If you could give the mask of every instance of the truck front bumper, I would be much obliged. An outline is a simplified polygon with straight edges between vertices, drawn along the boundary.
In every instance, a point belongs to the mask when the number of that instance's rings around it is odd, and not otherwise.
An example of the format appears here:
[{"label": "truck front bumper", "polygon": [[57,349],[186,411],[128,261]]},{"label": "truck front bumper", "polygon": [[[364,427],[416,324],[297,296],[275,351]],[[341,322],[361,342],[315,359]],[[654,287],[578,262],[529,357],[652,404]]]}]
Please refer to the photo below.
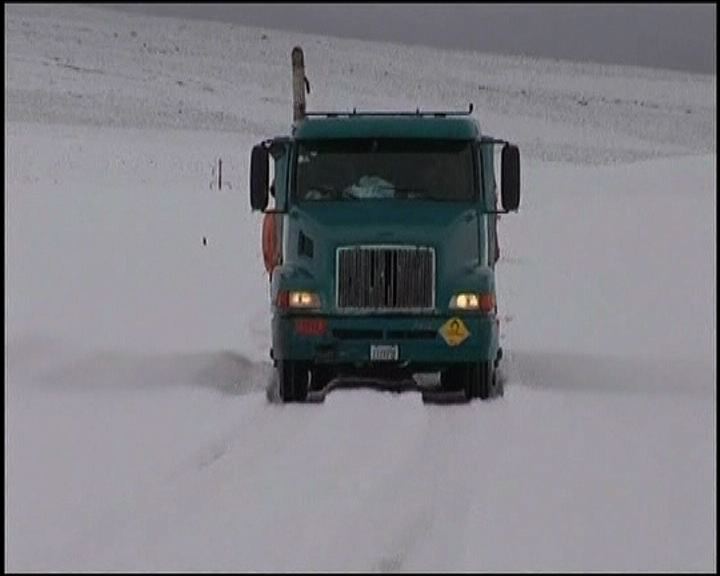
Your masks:
[{"label": "truck front bumper", "polygon": [[[271,355],[277,360],[311,361],[317,364],[349,364],[359,367],[378,364],[370,360],[371,345],[398,345],[398,359],[395,363],[431,370],[456,363],[496,360],[499,343],[498,321],[495,316],[477,315],[389,316],[380,315],[352,316],[314,315],[288,315],[274,314],[272,322],[273,350]],[[457,338],[450,338],[450,342],[442,335],[441,330],[451,319],[459,319],[464,329],[460,333],[465,336],[459,343]],[[303,327],[311,318],[313,329],[309,331]]]}]

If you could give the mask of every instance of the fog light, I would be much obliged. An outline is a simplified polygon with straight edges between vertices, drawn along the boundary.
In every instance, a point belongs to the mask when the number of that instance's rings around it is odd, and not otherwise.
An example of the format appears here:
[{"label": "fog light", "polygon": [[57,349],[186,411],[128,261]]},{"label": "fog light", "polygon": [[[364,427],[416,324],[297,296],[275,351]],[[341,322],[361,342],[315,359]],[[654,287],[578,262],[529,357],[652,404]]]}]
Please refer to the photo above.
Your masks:
[{"label": "fog light", "polygon": [[296,332],[301,335],[306,336],[321,336],[327,331],[327,321],[323,318],[297,318],[294,323]]}]

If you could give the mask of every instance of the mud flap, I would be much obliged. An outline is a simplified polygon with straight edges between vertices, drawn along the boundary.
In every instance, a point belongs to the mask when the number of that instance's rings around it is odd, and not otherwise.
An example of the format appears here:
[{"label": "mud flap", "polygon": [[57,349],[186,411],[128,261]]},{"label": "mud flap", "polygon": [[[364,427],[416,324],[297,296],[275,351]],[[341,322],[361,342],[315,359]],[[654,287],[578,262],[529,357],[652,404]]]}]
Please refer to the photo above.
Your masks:
[{"label": "mud flap", "polygon": [[449,404],[462,404],[469,403],[470,401],[463,388],[459,390],[422,390],[422,399],[424,404],[440,404],[444,405]]},{"label": "mud flap", "polygon": [[420,386],[411,381],[386,381],[367,378],[335,378],[320,390],[309,390],[304,403],[322,404],[330,392],[336,389],[349,388],[359,388],[374,389],[380,391],[400,393],[407,391],[419,391],[424,404],[448,405],[453,404],[466,404],[471,401],[467,396],[464,389],[454,390],[444,390],[438,387],[431,388]]},{"label": "mud flap", "polygon": [[318,403],[316,404],[324,403],[327,392],[326,388],[321,390],[309,391],[305,400],[306,403]]},{"label": "mud flap", "polygon": [[410,391],[417,391],[422,390],[413,379],[395,380],[389,380],[365,377],[355,377],[353,376],[345,377],[340,376],[332,379],[325,387],[320,390],[309,390],[305,402],[312,403],[323,403],[327,394],[336,389],[349,389],[358,388],[371,389],[379,391],[399,393]]}]

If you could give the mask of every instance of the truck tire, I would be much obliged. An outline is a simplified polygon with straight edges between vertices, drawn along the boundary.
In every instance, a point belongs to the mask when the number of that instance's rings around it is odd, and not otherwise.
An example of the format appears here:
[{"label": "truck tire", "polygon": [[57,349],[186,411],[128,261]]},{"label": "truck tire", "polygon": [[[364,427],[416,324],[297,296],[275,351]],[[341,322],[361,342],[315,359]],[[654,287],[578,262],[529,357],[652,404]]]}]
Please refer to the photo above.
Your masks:
[{"label": "truck tire", "polygon": [[486,400],[496,395],[502,395],[502,391],[498,389],[498,384],[495,373],[494,362],[476,362],[462,364],[446,369],[441,375],[441,386],[443,390],[450,391],[464,389],[467,398],[471,400],[475,398]]},{"label": "truck tire", "polygon": [[464,376],[464,371],[465,365],[459,365],[448,368],[441,372],[440,380],[441,388],[444,392],[452,392],[461,390],[465,387]]},{"label": "truck tire", "polygon": [[495,367],[492,383],[493,382],[492,396],[497,397],[504,397],[504,379],[498,374],[497,367]]},{"label": "truck tire", "polygon": [[279,360],[277,364],[277,371],[280,397],[284,403],[293,402],[303,402],[307,399],[309,368],[306,363],[283,360]]},{"label": "truck tire", "polygon": [[471,379],[474,394],[470,396],[472,398],[477,397],[482,400],[486,400],[490,398],[494,387],[494,362],[480,362],[473,366],[475,373]]},{"label": "truck tire", "polygon": [[310,388],[315,391],[324,389],[335,376],[335,374],[332,368],[328,366],[316,366],[311,369],[311,379]]}]

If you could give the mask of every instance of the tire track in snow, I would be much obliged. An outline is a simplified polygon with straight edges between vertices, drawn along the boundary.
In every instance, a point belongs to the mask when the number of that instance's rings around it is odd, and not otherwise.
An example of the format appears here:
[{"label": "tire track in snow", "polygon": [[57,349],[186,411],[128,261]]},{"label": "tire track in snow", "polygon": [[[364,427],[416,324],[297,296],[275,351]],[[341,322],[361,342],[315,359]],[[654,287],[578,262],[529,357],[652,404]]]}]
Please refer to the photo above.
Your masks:
[{"label": "tire track in snow", "polygon": [[[253,423],[261,413],[252,401],[245,403],[242,399],[255,397],[260,405],[268,367],[231,352],[183,354],[143,355],[115,352],[99,352],[81,353],[66,344],[45,338],[25,338],[6,345],[6,355],[10,361],[11,381],[19,380],[28,388],[25,398],[33,403],[49,394],[58,395],[58,409],[99,412],[110,409],[113,413],[108,423],[113,428],[125,418],[132,417],[142,429],[152,430],[145,420],[157,414],[156,407],[166,399],[186,406],[192,394],[205,403],[218,401],[205,392],[216,392],[235,405],[240,423],[228,428],[222,421],[192,424],[188,431],[195,430],[199,435],[197,448],[194,439],[188,444],[191,455],[188,459],[182,452],[172,465],[172,456],[163,464],[154,463],[141,456],[135,464],[145,477],[128,478],[132,482],[123,487],[113,482],[105,489],[92,490],[107,493],[106,504],[98,501],[94,513],[86,519],[76,518],[69,523],[71,527],[56,544],[36,553],[35,566],[73,569],[99,569],[98,559],[116,556],[118,563],[108,562],[107,568],[129,567],[128,559],[114,554],[115,544],[144,521],[147,512],[174,487],[220,458],[231,448],[234,436],[253,435]],[[120,440],[105,431],[99,436],[93,451],[111,453],[115,451],[124,459],[134,440],[130,438]],[[57,446],[63,446],[74,433],[72,424],[61,417],[53,419],[49,426],[57,427],[63,439]],[[166,440],[150,438],[145,449],[149,454],[159,449]],[[87,425],[101,425],[96,417],[85,418]],[[113,443],[104,449],[100,443],[103,439]],[[59,478],[61,483],[72,479],[66,474]],[[116,402],[111,399],[118,391],[123,392]],[[75,493],[78,488],[75,481],[69,487]],[[77,454],[69,452],[68,457],[77,459]]]},{"label": "tire track in snow", "polygon": [[[411,495],[409,503],[403,496],[403,479],[407,470],[417,470],[422,459],[424,414],[415,410],[414,402],[366,391],[328,400],[324,406],[269,406],[259,394],[246,398],[259,418],[253,418],[253,434],[238,435],[222,458],[205,468],[189,474],[153,499],[153,505],[132,518],[105,549],[102,564],[127,566],[128,558],[144,557],[143,567],[156,565],[172,569],[276,569],[337,569],[367,566],[378,561],[378,552],[389,539],[401,549],[409,549],[424,533],[429,522],[428,503]],[[386,528],[385,517],[388,505],[405,507],[408,511]],[[229,540],[207,542],[205,534],[218,532],[217,523],[224,525]],[[225,557],[222,567],[200,562],[201,548],[207,557]],[[180,555],[171,553],[178,541],[193,541],[195,545]],[[263,548],[269,550],[264,562],[252,561]],[[238,515],[231,511],[249,508],[255,512]],[[228,555],[226,548],[232,539],[234,552]],[[382,418],[373,422],[372,413],[381,412]]]},{"label": "tire track in snow", "polygon": [[[96,517],[92,523],[64,547],[71,555],[61,557],[58,553],[52,565],[74,570],[148,570],[148,562],[152,562],[152,545],[158,538],[157,523],[158,517],[170,516],[180,500],[176,496],[185,484],[192,483],[194,478],[204,475],[211,466],[231,451],[234,438],[252,435],[260,412],[257,406],[262,403],[260,394],[251,394],[235,400],[237,417],[240,422],[219,435],[216,439],[206,442],[202,447],[193,449],[191,457],[179,459],[177,465],[169,467],[171,471],[157,478],[144,481],[130,498],[110,502],[102,513]],[[158,569],[165,565],[162,561],[158,565]]]}]

